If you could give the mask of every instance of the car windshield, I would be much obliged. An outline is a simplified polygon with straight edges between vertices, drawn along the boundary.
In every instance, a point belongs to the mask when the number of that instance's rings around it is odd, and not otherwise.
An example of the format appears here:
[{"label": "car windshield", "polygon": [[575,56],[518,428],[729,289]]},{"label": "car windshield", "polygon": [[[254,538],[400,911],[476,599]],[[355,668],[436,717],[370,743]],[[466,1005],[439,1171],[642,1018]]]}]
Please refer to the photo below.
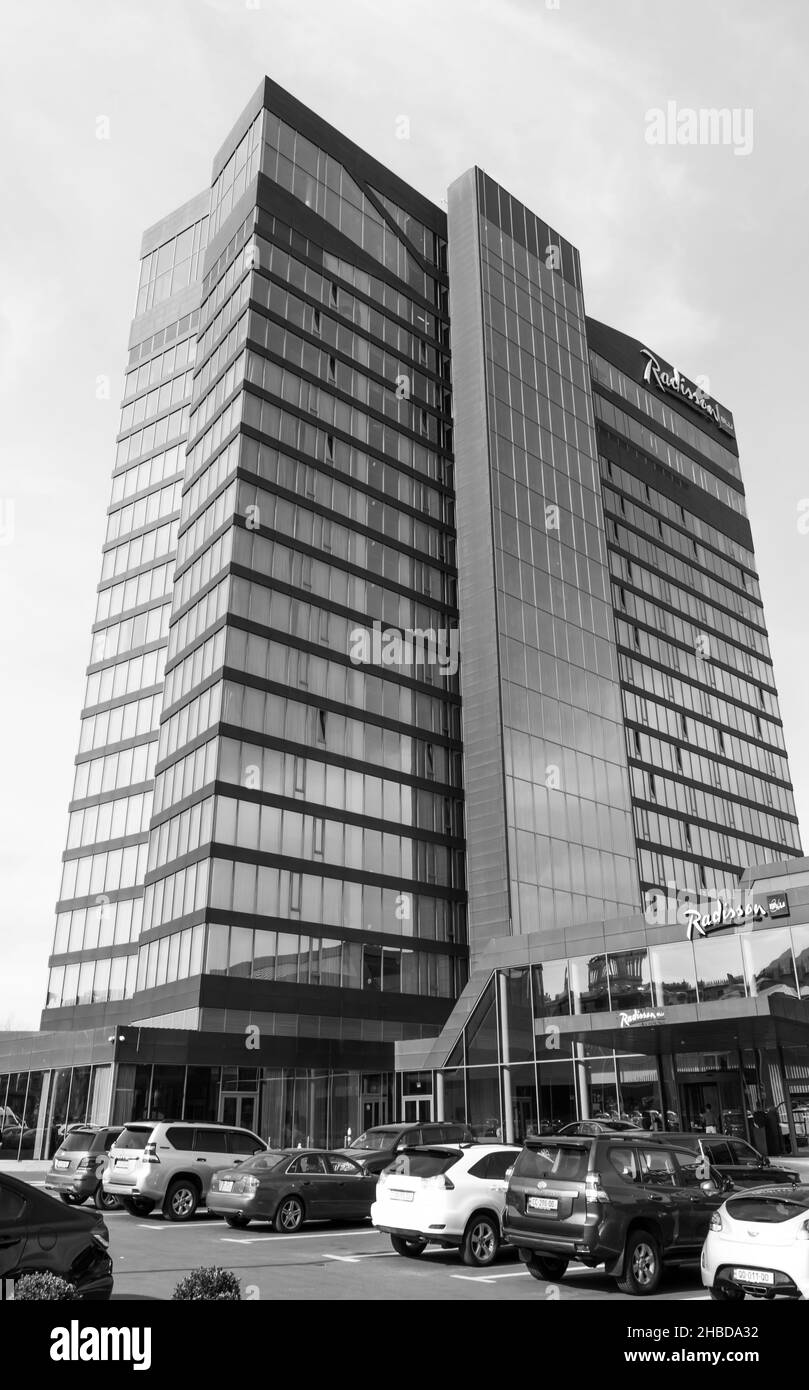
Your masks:
[{"label": "car windshield", "polygon": [[393,1146],[397,1137],[395,1133],[388,1131],[370,1130],[363,1133],[354,1140],[349,1147],[353,1149],[370,1150],[383,1150]]},{"label": "car windshield", "polygon": [[151,1135],[151,1127],[125,1127],[115,1141],[116,1149],[143,1150]]},{"label": "car windshield", "polygon": [[262,1152],[247,1159],[238,1165],[241,1173],[247,1170],[253,1171],[274,1169],[289,1160],[290,1155],[279,1152]]},{"label": "car windshield", "polygon": [[583,1145],[579,1146],[562,1144],[545,1147],[527,1147],[523,1149],[515,1165],[514,1173],[521,1178],[533,1178],[542,1179],[550,1177],[567,1180],[580,1181],[586,1176],[588,1165],[588,1149]]},{"label": "car windshield", "polygon": [[62,1152],[68,1152],[89,1151],[92,1147],[95,1137],[95,1131],[80,1130],[70,1132],[63,1140],[60,1147]]},{"label": "car windshield", "polygon": [[770,1224],[787,1221],[806,1214],[809,1209],[809,1192],[803,1197],[784,1196],[765,1196],[756,1193],[727,1201],[727,1213],[735,1220]]},{"label": "car windshield", "polygon": [[414,1150],[401,1152],[385,1171],[389,1174],[400,1174],[405,1176],[426,1178],[441,1175],[456,1164],[461,1156],[461,1150]]}]

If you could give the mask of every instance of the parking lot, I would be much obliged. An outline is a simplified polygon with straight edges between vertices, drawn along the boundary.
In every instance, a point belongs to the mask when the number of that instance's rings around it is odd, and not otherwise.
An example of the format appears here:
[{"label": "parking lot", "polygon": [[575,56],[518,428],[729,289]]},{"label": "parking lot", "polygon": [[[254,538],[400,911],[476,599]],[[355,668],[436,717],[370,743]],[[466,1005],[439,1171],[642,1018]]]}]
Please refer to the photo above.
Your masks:
[{"label": "parking lot", "polygon": [[[241,1281],[243,1298],[266,1301],[417,1300],[602,1300],[638,1303],[620,1292],[604,1273],[571,1264],[562,1282],[556,1285],[536,1280],[524,1270],[514,1251],[505,1251],[494,1265],[482,1270],[466,1268],[456,1253],[430,1246],[420,1259],[407,1259],[393,1253],[388,1236],[377,1233],[369,1224],[312,1223],[293,1235],[276,1234],[266,1225],[256,1224],[241,1232],[203,1211],[188,1223],[173,1223],[156,1214],[141,1220],[121,1211],[106,1214],[114,1263],[115,1299],[170,1300],[176,1283],[191,1270],[203,1265],[219,1265],[234,1271]],[[667,1272],[657,1301],[707,1299],[696,1264]],[[18,1176],[41,1188],[45,1172],[28,1172]]]}]

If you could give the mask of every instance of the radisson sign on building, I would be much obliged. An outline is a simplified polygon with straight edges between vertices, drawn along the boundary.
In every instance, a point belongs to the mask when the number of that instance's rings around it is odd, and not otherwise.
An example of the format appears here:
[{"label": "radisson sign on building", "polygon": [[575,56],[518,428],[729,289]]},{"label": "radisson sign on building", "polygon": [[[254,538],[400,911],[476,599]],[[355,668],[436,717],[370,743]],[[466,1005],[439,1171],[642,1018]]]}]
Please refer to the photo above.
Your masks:
[{"label": "radisson sign on building", "polygon": [[726,433],[735,436],[734,426],[728,414],[699,387],[690,383],[674,368],[667,370],[648,349],[642,348],[641,351],[647,360],[643,376],[644,384],[654,383],[661,392],[675,395],[684,400],[695,409],[710,417],[716,425]]}]

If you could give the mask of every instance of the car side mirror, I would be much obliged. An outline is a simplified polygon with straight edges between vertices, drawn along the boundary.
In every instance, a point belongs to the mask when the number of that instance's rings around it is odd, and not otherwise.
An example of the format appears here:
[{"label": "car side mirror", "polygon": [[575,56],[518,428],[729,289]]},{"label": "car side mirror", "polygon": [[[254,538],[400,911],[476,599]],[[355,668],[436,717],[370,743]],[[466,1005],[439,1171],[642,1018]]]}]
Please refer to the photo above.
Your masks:
[{"label": "car side mirror", "polygon": [[233,1162],[233,1166],[237,1166],[241,1164],[244,1160],[241,1158],[234,1158]]},{"label": "car side mirror", "polygon": [[702,1191],[708,1195],[716,1195],[722,1190],[717,1182],[713,1178],[709,1178],[701,1182],[700,1186]]}]

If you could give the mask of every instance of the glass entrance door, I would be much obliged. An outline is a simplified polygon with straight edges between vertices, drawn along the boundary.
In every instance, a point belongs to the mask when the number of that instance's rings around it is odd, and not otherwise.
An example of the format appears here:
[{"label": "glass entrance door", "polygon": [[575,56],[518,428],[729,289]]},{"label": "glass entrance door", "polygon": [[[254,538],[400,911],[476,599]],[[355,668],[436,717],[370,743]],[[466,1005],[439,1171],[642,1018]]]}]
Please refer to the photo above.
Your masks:
[{"label": "glass entrance door", "polygon": [[220,1099],[219,1116],[220,1123],[241,1127],[257,1133],[257,1095],[251,1094],[230,1093],[222,1095]]},{"label": "glass entrance door", "polygon": [[430,1121],[432,1105],[430,1098],[403,1098],[403,1120],[407,1123]]}]

